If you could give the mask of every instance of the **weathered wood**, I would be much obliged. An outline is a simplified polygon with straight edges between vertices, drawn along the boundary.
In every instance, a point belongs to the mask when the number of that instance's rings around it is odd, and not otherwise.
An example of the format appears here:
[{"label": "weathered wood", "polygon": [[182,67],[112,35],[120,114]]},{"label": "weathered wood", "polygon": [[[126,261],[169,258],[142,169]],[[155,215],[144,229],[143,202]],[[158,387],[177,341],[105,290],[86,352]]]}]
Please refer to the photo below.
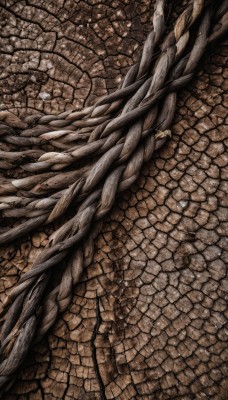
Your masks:
[{"label": "weathered wood", "polygon": [[[97,329],[97,325],[99,330],[99,320],[101,323],[100,318],[101,317],[97,316],[98,320],[96,321],[98,321],[96,325],[96,329]],[[100,307],[100,301],[98,301],[97,304],[97,311]],[[95,337],[94,335],[93,338],[92,337],[91,341],[94,346],[94,341]],[[115,388],[115,391],[116,395],[114,396],[117,396],[118,390],[117,392]],[[104,374],[104,371],[103,370],[100,366],[101,372],[102,370]],[[127,382],[127,379],[125,378],[124,382]],[[106,390],[107,393],[110,393],[108,392],[110,391]],[[95,368],[95,369],[97,372],[99,371]],[[111,391],[111,393],[113,389],[114,390],[113,388]],[[122,380],[118,381],[121,382],[121,381]],[[110,395],[111,394],[107,395],[110,396]],[[96,330],[94,331],[96,332]],[[137,294],[137,291],[136,292]],[[94,357],[93,358],[94,360]],[[99,379],[99,376],[98,377]],[[133,397],[133,394],[132,395]]]}]

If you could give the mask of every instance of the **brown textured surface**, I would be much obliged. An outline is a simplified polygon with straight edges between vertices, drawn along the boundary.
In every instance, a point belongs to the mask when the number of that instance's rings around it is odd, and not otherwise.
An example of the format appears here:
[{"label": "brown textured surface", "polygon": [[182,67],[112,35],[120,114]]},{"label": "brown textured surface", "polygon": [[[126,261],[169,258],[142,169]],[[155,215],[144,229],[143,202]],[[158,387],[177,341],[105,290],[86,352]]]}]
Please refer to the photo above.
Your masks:
[{"label": "brown textured surface", "polygon": [[[166,148],[160,151],[155,161],[146,166],[141,177],[131,191],[122,196],[98,239],[94,262],[84,275],[82,282],[76,289],[72,305],[55,326],[47,339],[37,346],[16,384],[5,399],[152,399],[225,399],[226,323],[225,283],[226,275],[225,265],[227,216],[225,206],[226,178],[225,131],[225,46],[219,46],[207,59],[193,84],[181,95],[172,138]],[[23,2],[10,7],[3,6],[1,25],[8,18],[1,35],[4,52],[1,64],[7,67],[1,71],[1,90],[6,91],[1,103],[7,108],[24,114],[31,113],[32,109],[58,113],[73,106],[81,109],[84,99],[91,102],[96,94],[102,94],[116,86],[121,67],[129,65],[135,48],[142,42],[150,28],[149,22],[151,2],[107,2],[101,6],[99,2],[76,3],[62,2],[53,3],[28,1],[26,8]],[[45,233],[36,233],[15,250],[11,247],[1,251],[2,263],[1,296],[3,300],[5,291],[17,282],[20,271],[28,270],[40,246],[45,246]],[[38,95],[45,92],[51,96],[44,101]],[[28,64],[29,58],[38,64]],[[76,11],[72,17],[72,7]],[[15,92],[12,96],[12,83]]]},{"label": "brown textured surface", "polygon": [[[34,110],[43,110],[47,113],[59,113],[73,106],[81,110],[85,100],[93,101],[99,92],[99,96],[116,87],[121,72],[132,63],[132,55],[137,47],[142,43],[150,29],[149,23],[153,1],[140,2],[122,1],[112,1],[102,2],[94,0],[85,2],[68,0],[58,2],[34,1],[27,1],[26,7],[24,2],[2,1],[1,24],[3,28],[1,35],[1,47],[3,51],[1,63],[5,67],[1,72],[1,80],[0,87],[4,97],[4,105],[8,110],[21,108],[30,113]],[[40,94],[46,92],[49,96],[44,103]]]}]

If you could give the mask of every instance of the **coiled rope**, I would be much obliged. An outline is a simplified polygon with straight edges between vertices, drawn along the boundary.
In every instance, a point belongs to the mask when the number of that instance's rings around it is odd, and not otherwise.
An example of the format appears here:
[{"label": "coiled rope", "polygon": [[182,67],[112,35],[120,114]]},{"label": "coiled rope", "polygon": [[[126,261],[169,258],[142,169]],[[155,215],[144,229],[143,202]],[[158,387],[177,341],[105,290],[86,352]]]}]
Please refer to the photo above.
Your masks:
[{"label": "coiled rope", "polygon": [[[31,116],[22,121],[14,115],[6,111],[0,111],[0,141],[19,147],[20,151],[0,151],[0,167],[3,171],[9,169],[19,168],[25,177],[18,179],[2,179],[0,189],[0,213],[4,219],[14,218],[21,223],[6,231],[0,231],[0,245],[7,244],[41,226],[57,220],[70,209],[73,216],[51,235],[48,244],[35,261],[31,270],[23,275],[16,286],[5,299],[2,315],[4,321],[1,332],[0,386],[2,393],[10,387],[18,370],[33,342],[40,340],[57,319],[59,313],[64,312],[71,302],[73,287],[79,282],[83,269],[92,262],[94,247],[94,241],[101,228],[103,218],[108,215],[119,193],[129,188],[139,175],[143,164],[151,159],[154,152],[164,144],[171,133],[169,129],[174,117],[176,106],[177,92],[189,83],[200,60],[208,45],[225,33],[228,19],[226,1],[193,0],[179,17],[170,33],[165,36],[165,0],[157,0],[153,18],[153,27],[144,44],[139,62],[132,66],[116,91],[98,100],[94,106],[84,108],[82,111],[68,111],[59,115]],[[53,270],[62,260],[66,260],[66,267],[62,273],[61,283],[48,293],[48,284]]]}]

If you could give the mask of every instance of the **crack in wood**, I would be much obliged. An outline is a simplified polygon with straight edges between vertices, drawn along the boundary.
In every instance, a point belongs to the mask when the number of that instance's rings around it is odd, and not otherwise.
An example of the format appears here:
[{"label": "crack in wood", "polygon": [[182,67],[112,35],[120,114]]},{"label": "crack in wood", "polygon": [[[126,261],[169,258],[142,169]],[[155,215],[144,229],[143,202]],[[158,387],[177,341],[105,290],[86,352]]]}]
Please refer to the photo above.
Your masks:
[{"label": "crack in wood", "polygon": [[97,349],[95,343],[96,338],[99,331],[100,326],[102,322],[99,306],[99,297],[96,297],[96,324],[95,324],[91,340],[92,358],[93,360],[95,373],[99,384],[100,390],[100,400],[106,400],[105,390],[105,386],[102,380],[97,359]]}]

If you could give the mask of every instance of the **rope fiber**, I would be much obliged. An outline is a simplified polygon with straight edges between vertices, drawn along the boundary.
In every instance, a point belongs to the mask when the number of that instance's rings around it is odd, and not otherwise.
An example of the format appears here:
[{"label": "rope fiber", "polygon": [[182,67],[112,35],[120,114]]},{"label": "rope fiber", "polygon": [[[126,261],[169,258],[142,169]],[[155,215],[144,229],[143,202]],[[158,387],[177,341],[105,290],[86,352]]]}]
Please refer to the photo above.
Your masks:
[{"label": "rope fiber", "polygon": [[[67,111],[58,115],[30,115],[23,121],[15,115],[7,111],[0,111],[0,141],[14,147],[18,151],[0,151],[0,167],[3,173],[0,183],[0,218],[16,220],[15,226],[0,230],[0,245],[8,244],[40,227],[58,221],[62,215],[65,221],[50,237],[47,245],[34,262],[31,270],[23,274],[16,285],[6,297],[1,314],[3,323],[1,335],[0,386],[2,395],[13,383],[16,375],[32,344],[40,340],[55,322],[59,314],[65,311],[71,302],[74,287],[79,281],[84,268],[90,265],[93,258],[94,242],[101,229],[103,220],[110,212],[118,194],[128,189],[136,180],[143,164],[151,159],[155,151],[165,144],[171,134],[170,127],[174,117],[177,101],[177,93],[189,83],[207,47],[226,32],[228,16],[226,1],[194,0],[187,5],[183,12],[177,19],[172,29],[167,33],[165,10],[166,0],[157,0],[152,20],[152,29],[143,45],[139,61],[131,67],[116,91],[97,100],[95,104],[80,111]],[[62,272],[60,283],[50,291],[48,284],[53,273],[63,261],[65,267]],[[20,168],[22,179],[4,179],[4,171]],[[71,213],[69,218],[67,211]]]}]

